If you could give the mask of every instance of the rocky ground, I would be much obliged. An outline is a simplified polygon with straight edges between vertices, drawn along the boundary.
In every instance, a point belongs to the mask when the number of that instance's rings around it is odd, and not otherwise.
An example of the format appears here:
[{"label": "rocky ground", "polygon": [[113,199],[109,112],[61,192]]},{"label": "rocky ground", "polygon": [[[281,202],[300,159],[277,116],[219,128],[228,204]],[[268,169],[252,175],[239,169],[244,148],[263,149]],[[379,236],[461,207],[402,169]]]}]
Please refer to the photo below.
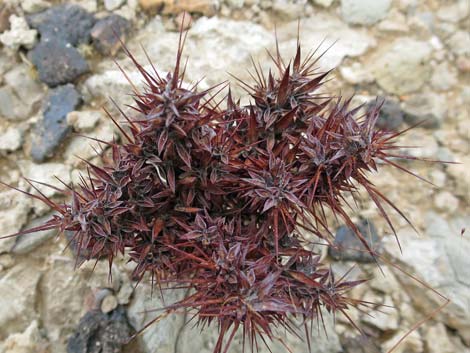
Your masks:
[{"label": "rocky ground", "polygon": [[[122,52],[115,31],[139,60],[146,61],[142,46],[161,72],[170,69],[174,60],[179,24],[184,10],[191,12],[192,22],[186,50],[190,57],[187,81],[200,80],[201,89],[230,78],[227,72],[246,79],[251,54],[265,67],[270,66],[264,48],[273,48],[276,24],[282,53],[291,54],[296,45],[297,19],[301,18],[301,39],[305,51],[318,46],[324,50],[337,41],[319,61],[323,69],[337,67],[327,88],[346,96],[356,92],[355,103],[367,103],[379,96],[387,98],[380,122],[387,129],[402,129],[426,118],[426,122],[403,136],[401,144],[420,147],[406,151],[410,156],[461,162],[457,164],[404,162],[410,169],[434,183],[434,187],[385,166],[373,181],[414,222],[418,235],[397,215],[392,214],[403,250],[403,254],[370,200],[363,196],[355,216],[370,232],[373,245],[380,248],[390,261],[418,277],[450,299],[450,305],[410,334],[394,352],[406,353],[443,353],[470,352],[470,234],[460,230],[470,227],[468,171],[470,167],[470,4],[468,0],[297,0],[79,0],[66,2],[39,0],[5,0],[0,3],[0,180],[28,189],[21,176],[58,185],[55,175],[67,183],[75,181],[86,166],[77,156],[93,161],[95,145],[78,134],[110,141],[119,135],[100,107],[117,112],[107,98],[112,97],[122,106],[131,102],[130,87],[113,60],[120,64],[137,84],[140,79]],[[126,346],[125,339],[157,314],[151,310],[164,305],[156,292],[150,297],[150,287],[144,283],[136,287],[129,277],[130,269],[119,259],[112,269],[113,281],[109,283],[107,264],[87,264],[76,270],[72,250],[64,250],[67,240],[54,238],[54,231],[0,241],[0,353],[158,352],[163,353],[210,352],[215,343],[215,332],[197,330],[183,323],[191,317],[183,313],[162,320]],[[337,353],[387,352],[411,327],[443,304],[443,299],[390,264],[383,264],[382,271],[366,256],[353,252],[324,254],[338,273],[345,273],[356,261],[360,261],[352,276],[372,279],[352,294],[359,298],[388,306],[372,314],[354,312],[350,314],[366,333],[364,338],[342,317],[326,317],[328,339],[322,331],[313,334],[313,352]],[[0,236],[36,225],[49,216],[48,208],[0,185]],[[337,243],[354,247],[347,228],[337,229]],[[286,338],[295,353],[307,352],[306,346],[290,335]],[[178,299],[183,293],[170,293],[165,302]],[[48,196],[57,197],[55,190],[39,187]],[[285,352],[281,344],[274,344],[273,352]],[[234,94],[244,97],[240,87],[233,85]],[[242,351],[236,343],[231,352]]]}]

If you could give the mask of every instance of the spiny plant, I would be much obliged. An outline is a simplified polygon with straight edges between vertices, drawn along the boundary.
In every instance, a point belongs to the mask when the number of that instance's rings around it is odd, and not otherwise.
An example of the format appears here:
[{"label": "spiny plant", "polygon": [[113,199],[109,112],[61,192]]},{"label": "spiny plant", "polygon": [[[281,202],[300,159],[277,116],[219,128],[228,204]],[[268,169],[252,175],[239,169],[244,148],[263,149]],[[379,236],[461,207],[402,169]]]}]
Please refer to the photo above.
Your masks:
[{"label": "spiny plant", "polygon": [[110,157],[98,166],[87,161],[88,174],[81,176],[80,185],[65,185],[63,193],[70,196],[70,203],[58,203],[45,196],[32,180],[27,180],[36,193],[20,191],[46,204],[57,213],[45,224],[17,233],[12,236],[52,229],[71,233],[78,260],[106,259],[110,266],[118,255],[125,256],[134,265],[133,278],[140,282],[148,274],[153,285],[189,289],[183,299],[165,308],[167,314],[182,309],[190,309],[200,326],[217,325],[219,334],[213,353],[227,353],[238,329],[243,331],[243,344],[257,351],[260,344],[276,338],[274,328],[281,327],[299,336],[297,320],[301,318],[309,347],[314,345],[308,333],[314,324],[323,322],[323,311],[343,314],[349,319],[348,310],[371,304],[348,296],[350,290],[364,281],[336,278],[332,270],[321,263],[319,254],[309,248],[312,242],[302,235],[307,231],[326,241],[331,247],[333,238],[327,219],[327,210],[350,226],[369,253],[376,255],[348,214],[345,194],[351,194],[354,198],[359,187],[363,187],[393,230],[392,224],[384,206],[390,206],[407,219],[385,195],[378,190],[368,178],[369,173],[377,171],[379,162],[407,171],[395,162],[396,158],[409,158],[398,153],[395,140],[402,132],[390,132],[375,128],[381,104],[378,100],[373,108],[360,113],[362,107],[350,108],[351,100],[319,93],[329,73],[317,68],[319,56],[314,50],[303,60],[299,41],[295,57],[285,64],[278,49],[271,56],[274,66],[267,74],[255,63],[252,84],[239,80],[251,97],[251,104],[243,105],[233,99],[231,92],[219,99],[220,85],[204,91],[184,84],[186,65],[181,65],[182,53],[187,34],[181,31],[174,70],[161,76],[153,66],[146,70],[125,47],[127,54],[143,77],[145,88],[141,91],[134,86],[133,115],[121,112],[126,121],[120,123],[109,114],[122,133],[123,143],[99,141],[109,146]]}]

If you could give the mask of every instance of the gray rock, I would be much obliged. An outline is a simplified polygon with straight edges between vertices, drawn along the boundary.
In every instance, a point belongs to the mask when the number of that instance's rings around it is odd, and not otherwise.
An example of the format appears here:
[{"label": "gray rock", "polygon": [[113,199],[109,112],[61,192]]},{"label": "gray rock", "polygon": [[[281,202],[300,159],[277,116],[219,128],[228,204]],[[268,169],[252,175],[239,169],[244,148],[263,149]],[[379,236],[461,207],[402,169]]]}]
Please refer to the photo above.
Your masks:
[{"label": "gray rock", "polygon": [[401,95],[411,93],[420,89],[429,78],[431,69],[427,63],[431,54],[431,48],[428,43],[406,38],[399,38],[389,45],[383,48],[376,54],[371,57],[368,64],[371,67],[378,84],[385,90],[390,93]]},{"label": "gray rock", "polygon": [[429,93],[424,93],[411,96],[410,98],[403,103],[404,119],[408,124],[412,125],[422,121],[421,127],[430,128],[436,128],[442,125],[442,123],[446,117],[447,113],[446,102],[446,98],[440,95]]},{"label": "gray rock", "polygon": [[88,43],[90,40],[90,32],[95,22],[94,16],[79,6],[74,4],[64,4],[55,6],[43,12],[32,15],[27,18],[29,25],[33,28],[37,29],[41,37],[41,41],[58,41],[75,46],[81,43]]},{"label": "gray rock", "polygon": [[[28,253],[56,235],[59,232],[55,229],[51,229],[53,230],[48,230],[27,234],[22,235],[16,238],[16,242],[12,249],[12,253],[17,254],[24,254]],[[51,215],[47,215],[47,216],[36,219],[31,222],[24,227],[24,229],[28,229],[39,226],[43,224],[51,218]]]},{"label": "gray rock", "polygon": [[[353,229],[346,226],[341,226],[336,231],[334,244],[336,248],[329,248],[329,252],[332,257],[337,260],[344,261],[374,262],[373,258],[367,251],[363,244],[358,238]],[[363,220],[358,224],[356,225],[368,244],[373,250],[377,250],[377,246],[379,242],[377,232],[373,223],[367,220]]]},{"label": "gray rock", "polygon": [[467,31],[456,31],[446,42],[447,44],[450,48],[453,53],[457,55],[470,55],[470,33]]},{"label": "gray rock", "polygon": [[123,307],[113,310],[109,315],[98,311],[90,311],[82,318],[75,332],[70,338],[67,345],[67,353],[121,353],[123,347],[130,336],[130,329]]},{"label": "gray rock", "polygon": [[29,114],[29,110],[27,106],[22,104],[21,99],[17,95],[13,88],[9,86],[0,87],[0,116],[9,120],[23,120],[27,118]]},{"label": "gray rock", "polygon": [[63,42],[54,40],[46,41],[41,41],[31,52],[31,59],[37,70],[41,81],[52,87],[62,84],[72,82],[79,77],[89,71],[89,67],[86,61],[78,51],[78,50],[70,45]]},{"label": "gray rock", "polygon": [[385,17],[389,8],[391,4],[391,0],[341,0],[341,11],[343,19],[348,23],[369,25],[373,24],[377,22]]},{"label": "gray rock", "polygon": [[[0,193],[0,236],[6,236],[18,232],[26,223],[28,218],[28,214],[31,208],[31,199],[24,195],[14,190],[8,190],[8,191]],[[0,254],[4,252],[9,252],[15,244],[15,237],[10,237],[12,238],[0,239]]]},{"label": "gray rock", "polygon": [[68,84],[51,90],[47,98],[43,108],[43,119],[37,123],[33,140],[31,156],[35,162],[42,162],[53,155],[55,150],[66,137],[71,129],[67,124],[66,117],[68,113],[76,109],[79,105],[81,101],[80,95],[71,84]]},{"label": "gray rock", "polygon": [[[412,229],[406,228],[400,230],[398,235],[404,252],[400,253],[393,236],[384,238],[385,250],[401,267],[419,278],[451,300],[450,304],[441,312],[436,315],[435,319],[456,330],[468,345],[470,342],[470,283],[468,275],[468,269],[470,265],[470,241],[468,237],[460,237],[460,227],[470,224],[470,218],[466,217],[452,220],[446,230],[441,227],[444,233],[437,232],[432,222],[428,226],[425,237],[418,237]],[[438,308],[445,301],[435,293],[423,287],[420,283],[401,272],[395,271],[400,283],[406,287],[406,291],[412,299],[415,306],[427,314]]]},{"label": "gray rock", "polygon": [[[397,101],[386,99],[382,105],[376,125],[379,128],[391,131],[398,129],[403,122],[403,113],[399,103]],[[368,107],[372,108],[376,106],[375,102],[371,102]]]},{"label": "gray rock", "polygon": [[114,56],[121,47],[121,41],[124,42],[130,29],[130,22],[126,19],[118,15],[110,15],[96,22],[91,31],[91,35],[94,47],[102,54]]},{"label": "gray rock", "polygon": [[32,77],[31,68],[25,65],[17,65],[12,69],[4,74],[4,78],[7,85],[13,89],[15,93],[21,101],[23,106],[25,106],[25,111],[32,112],[39,101],[43,99],[45,93],[42,85]]},{"label": "gray rock", "polygon": [[[63,163],[47,163],[37,164],[25,159],[24,161],[19,161],[18,164],[23,175],[28,178],[33,180],[52,185],[58,188],[63,188],[63,185],[56,179],[58,178],[66,184],[69,184],[71,180],[70,171],[71,170],[70,166]],[[60,194],[57,190],[48,187],[44,185],[36,185],[37,189],[47,197],[51,197]],[[33,191],[34,194],[37,191]]]}]

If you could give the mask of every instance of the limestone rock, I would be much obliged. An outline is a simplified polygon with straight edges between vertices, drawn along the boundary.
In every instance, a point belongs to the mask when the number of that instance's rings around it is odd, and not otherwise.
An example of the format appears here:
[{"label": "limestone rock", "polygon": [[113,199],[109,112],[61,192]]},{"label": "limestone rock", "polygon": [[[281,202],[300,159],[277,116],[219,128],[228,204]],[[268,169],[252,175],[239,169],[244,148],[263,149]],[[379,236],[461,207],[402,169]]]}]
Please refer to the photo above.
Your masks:
[{"label": "limestone rock", "polygon": [[33,47],[36,42],[37,38],[37,31],[33,29],[30,29],[25,19],[21,17],[15,15],[11,15],[9,19],[10,21],[10,30],[0,34],[0,42],[15,51],[22,47],[29,49]]},{"label": "limestone rock", "polygon": [[341,11],[343,19],[347,22],[353,24],[358,24],[369,25],[373,24],[377,22],[386,16],[388,10],[391,4],[391,0],[341,0]]},{"label": "limestone rock", "polygon": [[85,110],[81,111],[73,111],[67,114],[66,118],[69,125],[73,126],[74,130],[82,132],[85,131],[89,131],[93,130],[100,120],[103,119],[103,115],[100,111],[92,110]]},{"label": "limestone rock", "polygon": [[14,127],[10,127],[5,131],[0,133],[0,155],[9,152],[15,151],[19,149],[22,145],[23,141],[23,132],[19,129]]},{"label": "limestone rock", "polygon": [[427,80],[430,75],[430,69],[428,62],[431,52],[431,46],[427,43],[408,38],[400,38],[383,48],[376,54],[372,57],[368,63],[371,67],[378,84],[385,90],[390,93],[401,95],[413,92],[419,90]]}]

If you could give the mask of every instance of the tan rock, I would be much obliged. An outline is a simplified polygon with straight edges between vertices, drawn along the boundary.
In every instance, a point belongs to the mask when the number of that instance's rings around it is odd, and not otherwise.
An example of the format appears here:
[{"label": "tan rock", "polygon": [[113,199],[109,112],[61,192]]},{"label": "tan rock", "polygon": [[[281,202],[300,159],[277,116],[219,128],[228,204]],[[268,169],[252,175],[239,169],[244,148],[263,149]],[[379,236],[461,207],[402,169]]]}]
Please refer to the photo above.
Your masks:
[{"label": "tan rock", "polygon": [[179,13],[183,11],[199,13],[206,15],[214,15],[216,7],[216,2],[212,0],[138,0],[141,6],[144,10],[153,11],[151,10],[161,11],[165,14],[175,14]]}]

